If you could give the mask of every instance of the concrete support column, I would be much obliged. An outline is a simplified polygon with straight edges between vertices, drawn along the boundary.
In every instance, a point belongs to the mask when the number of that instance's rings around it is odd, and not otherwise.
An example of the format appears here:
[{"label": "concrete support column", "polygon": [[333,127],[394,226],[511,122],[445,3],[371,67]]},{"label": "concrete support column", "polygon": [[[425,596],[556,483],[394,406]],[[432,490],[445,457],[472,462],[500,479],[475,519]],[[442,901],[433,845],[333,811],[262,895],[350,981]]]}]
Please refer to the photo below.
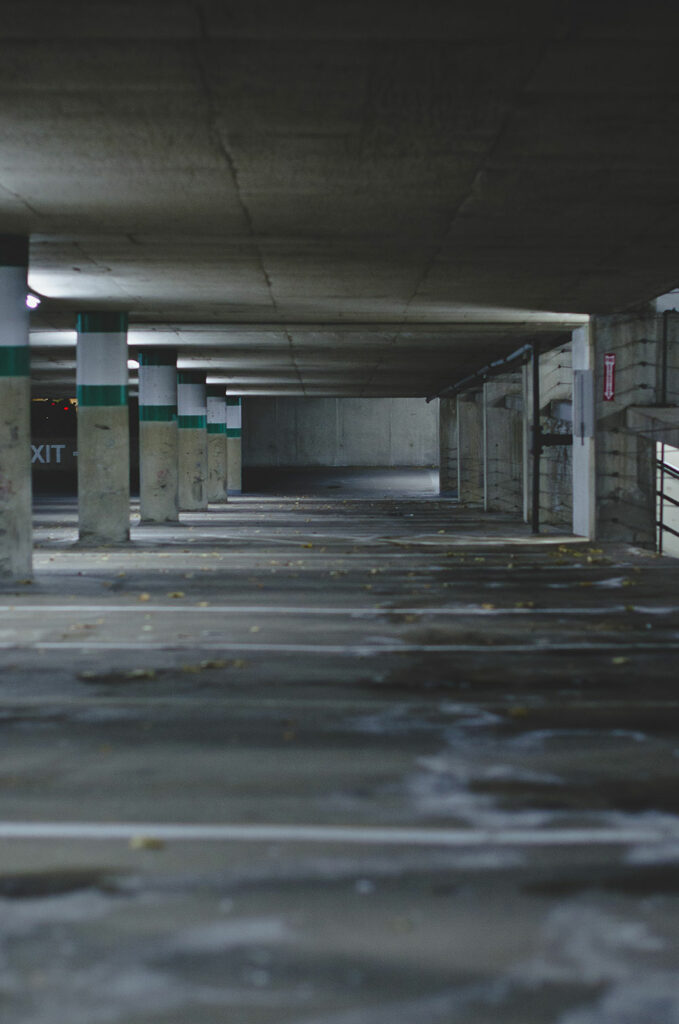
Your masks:
[{"label": "concrete support column", "polygon": [[589,324],[575,330],[572,335],[573,407],[572,479],[573,487],[573,533],[594,540],[596,536],[596,506],[594,392],[594,350],[592,332]]},{"label": "concrete support column", "polygon": [[483,505],[484,495],[483,421],[481,393],[468,392],[457,396],[458,480],[458,493],[459,501],[464,504]]},{"label": "concrete support column", "polygon": [[77,321],[78,470],[79,534],[81,542],[98,544],[119,543],[129,540],[130,473],[127,346],[127,315],[113,312],[88,312],[79,314]]},{"label": "concrete support column", "polygon": [[483,389],[484,484],[484,507],[486,511],[521,513],[523,509],[523,437],[522,382],[521,373],[509,373],[485,383]]},{"label": "concrete support column", "polygon": [[176,351],[168,349],[153,349],[139,353],[139,442],[140,466],[140,512],[142,523],[178,522],[178,448]]},{"label": "concrete support column", "polygon": [[178,371],[178,479],[179,509],[187,511],[206,510],[208,505],[207,488],[208,466],[206,392],[205,375],[195,371]]},{"label": "concrete support column", "polygon": [[242,399],[237,397],[227,397],[227,442],[228,494],[242,494],[242,481],[241,458],[242,443],[241,439],[242,429]]},{"label": "concrete support column", "polygon": [[441,398],[439,405],[439,493],[443,496],[458,496],[458,455],[457,432],[457,398]]},{"label": "concrete support column", "polygon": [[218,503],[227,501],[228,480],[227,476],[228,456],[227,421],[227,411],[225,391],[224,385],[208,385],[207,390],[207,421],[208,443],[208,501]]},{"label": "concrete support column", "polygon": [[30,578],[32,571],[32,516],[30,434],[30,363],[27,302],[28,239],[24,236],[0,235],[0,579]]}]

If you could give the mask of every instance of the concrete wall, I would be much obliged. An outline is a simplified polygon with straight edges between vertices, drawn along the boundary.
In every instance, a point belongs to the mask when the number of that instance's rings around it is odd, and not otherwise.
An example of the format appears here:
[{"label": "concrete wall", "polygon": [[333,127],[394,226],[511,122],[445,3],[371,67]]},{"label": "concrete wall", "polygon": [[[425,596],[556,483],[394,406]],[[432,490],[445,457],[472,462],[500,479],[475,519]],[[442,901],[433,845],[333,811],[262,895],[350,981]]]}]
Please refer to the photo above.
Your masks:
[{"label": "concrete wall", "polygon": [[[667,319],[668,349],[668,368],[666,394],[663,401],[662,382],[663,314],[648,313],[597,317],[593,320],[595,359],[596,435],[596,468],[597,538],[632,543],[651,548],[655,545],[656,491],[655,440],[628,425],[630,410],[647,407],[679,405],[679,313],[669,313]],[[614,399],[605,402],[603,393],[604,357],[608,353],[616,357]]]},{"label": "concrete wall", "polygon": [[457,396],[458,462],[458,493],[460,504],[482,505],[484,501],[484,482],[485,462],[484,458],[483,391],[465,392]]},{"label": "concrete wall", "polygon": [[484,384],[483,400],[485,462],[484,495],[484,507],[486,511],[521,513],[523,509],[523,408],[522,375],[519,371],[505,374]]},{"label": "concrete wall", "polygon": [[438,462],[438,400],[428,404],[422,399],[376,399],[276,397],[248,397],[243,400],[243,464],[249,467],[371,466],[436,466]]}]

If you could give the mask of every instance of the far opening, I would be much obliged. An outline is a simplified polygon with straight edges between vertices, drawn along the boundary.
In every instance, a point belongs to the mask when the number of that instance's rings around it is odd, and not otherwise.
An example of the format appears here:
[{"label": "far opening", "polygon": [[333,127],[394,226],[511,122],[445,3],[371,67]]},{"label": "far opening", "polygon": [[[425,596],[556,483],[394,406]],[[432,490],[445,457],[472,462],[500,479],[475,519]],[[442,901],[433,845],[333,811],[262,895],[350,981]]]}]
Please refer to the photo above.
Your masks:
[{"label": "far opening", "polygon": [[373,498],[397,496],[437,497],[439,489],[438,454],[438,402],[427,403],[421,398],[258,397],[252,396],[243,402],[243,493],[337,498],[344,496]]}]

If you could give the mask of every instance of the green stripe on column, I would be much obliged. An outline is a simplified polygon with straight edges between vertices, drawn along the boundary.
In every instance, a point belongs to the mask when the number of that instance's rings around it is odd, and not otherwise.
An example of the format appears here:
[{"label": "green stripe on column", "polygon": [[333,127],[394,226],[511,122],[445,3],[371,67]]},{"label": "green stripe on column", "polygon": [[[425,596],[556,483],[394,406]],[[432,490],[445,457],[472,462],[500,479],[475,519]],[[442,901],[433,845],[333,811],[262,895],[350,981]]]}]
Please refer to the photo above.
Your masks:
[{"label": "green stripe on column", "polygon": [[240,438],[242,434],[242,430],[235,428],[227,428],[227,437],[236,438]]},{"label": "green stripe on column", "polygon": [[77,389],[77,397],[79,405],[88,406],[122,406],[128,404],[128,386],[112,385],[79,385]]},{"label": "green stripe on column", "polygon": [[205,385],[205,372],[201,373],[200,371],[195,371],[179,370],[177,373],[178,383],[189,384],[200,384]]},{"label": "green stripe on column", "polygon": [[226,434],[226,424],[222,422],[218,423],[207,423],[207,430],[208,434]]},{"label": "green stripe on column", "polygon": [[206,425],[206,416],[202,416],[198,415],[194,416],[180,416],[178,418],[178,427],[184,429],[205,429]]},{"label": "green stripe on column", "polygon": [[128,313],[97,311],[80,313],[77,318],[77,333],[126,333],[128,328]]},{"label": "green stripe on column", "polygon": [[238,398],[231,398],[227,397],[226,402],[227,406],[236,406],[240,405],[242,399]]},{"label": "green stripe on column", "polygon": [[0,266],[9,267],[27,267],[29,260],[29,241],[27,236],[22,235],[4,234],[0,234]]},{"label": "green stripe on column", "polygon": [[18,377],[29,376],[30,372],[30,350],[28,345],[22,345],[20,346],[0,346],[0,376],[7,377]]},{"label": "green stripe on column", "polygon": [[155,349],[139,350],[137,358],[141,366],[175,366],[177,356],[175,350],[158,348],[160,349]]},{"label": "green stripe on column", "polygon": [[151,405],[147,406],[139,406],[139,420],[148,422],[152,421],[157,422],[171,422],[177,420],[177,408],[173,405],[160,405],[156,406]]}]

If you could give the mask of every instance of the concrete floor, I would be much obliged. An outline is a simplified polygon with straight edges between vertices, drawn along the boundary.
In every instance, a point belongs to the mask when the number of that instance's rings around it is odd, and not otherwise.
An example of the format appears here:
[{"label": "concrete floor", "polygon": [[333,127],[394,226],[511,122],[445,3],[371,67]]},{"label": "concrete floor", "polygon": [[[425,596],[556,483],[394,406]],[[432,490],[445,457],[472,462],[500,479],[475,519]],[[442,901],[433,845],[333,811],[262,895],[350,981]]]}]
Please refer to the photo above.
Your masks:
[{"label": "concrete floor", "polygon": [[129,547],[78,549],[74,502],[43,499],[36,508],[35,581],[1,588],[0,649],[0,1004],[5,1024],[413,1024],[542,1024],[675,1024],[679,1019],[679,766],[677,561],[555,536],[534,539],[523,524],[414,494],[412,487],[399,498],[245,496],[166,528],[134,526]]}]

